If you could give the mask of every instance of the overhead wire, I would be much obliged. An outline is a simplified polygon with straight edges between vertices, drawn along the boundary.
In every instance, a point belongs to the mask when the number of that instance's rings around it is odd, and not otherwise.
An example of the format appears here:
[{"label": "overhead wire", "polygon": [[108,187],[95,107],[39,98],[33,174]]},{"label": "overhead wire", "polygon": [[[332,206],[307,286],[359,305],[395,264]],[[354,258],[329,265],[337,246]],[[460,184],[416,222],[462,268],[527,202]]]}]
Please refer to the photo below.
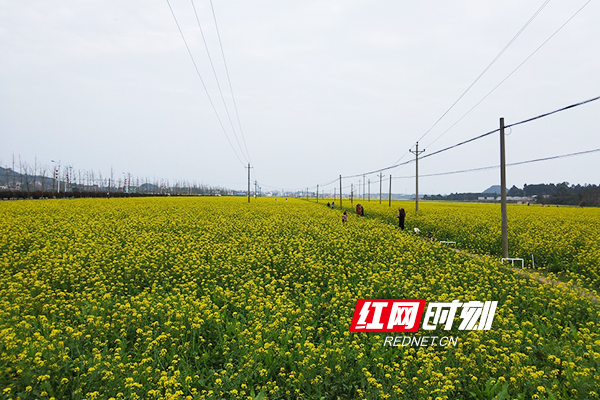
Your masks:
[{"label": "overhead wire", "polygon": [[493,130],[473,138],[464,141],[447,147],[432,153],[430,153],[421,157],[421,159],[427,158],[463,145],[479,139],[483,138],[499,131],[499,129],[494,129],[496,130]]},{"label": "overhead wire", "polygon": [[215,68],[210,52],[204,33],[197,11],[194,2],[194,0],[190,0],[192,5],[196,21],[200,31],[202,39],[216,83],[225,111],[233,133],[235,139],[239,147],[241,153],[249,163],[249,156],[244,155],[244,150],[241,145],[237,136],[235,128],[226,102],[221,87]]},{"label": "overhead wire", "polygon": [[[530,118],[511,124],[505,125],[505,128],[508,128],[519,125],[539,119],[570,109],[583,105],[587,104],[600,99],[600,96],[598,96],[593,98],[563,107],[553,111],[538,115],[534,117]],[[447,147],[432,153],[425,155],[420,158],[423,159],[446,151],[460,146],[482,138],[490,135],[494,133],[499,132],[499,128],[494,130],[478,136],[453,145]]]},{"label": "overhead wire", "polygon": [[[550,0],[546,0],[519,31],[515,35],[483,71],[442,115],[419,139],[420,142],[441,120],[491,67],[514,42],[548,4]],[[434,143],[452,128],[482,102],[520,68],[561,30],[592,1],[589,0],[581,7],[551,35],[508,75],[457,121],[433,141],[429,145]],[[416,161],[411,160],[401,163],[400,162],[409,152],[407,151],[404,155],[397,160],[393,165],[386,167],[358,174],[342,176],[342,179],[346,179],[370,175],[399,167]],[[584,104],[600,99],[600,95],[599,97],[594,98],[525,120],[505,126],[506,128],[535,120],[562,111]],[[429,157],[449,150],[482,138],[499,131],[499,129],[494,130],[426,155],[422,156],[421,159]],[[326,183],[320,185],[327,186],[337,182],[339,178],[336,178]]]},{"label": "overhead wire", "polygon": [[383,168],[362,173],[353,175],[343,176],[344,179],[357,177],[365,175],[370,175],[388,170],[399,167],[400,166],[412,163],[415,160],[410,160],[405,162],[401,163],[394,164],[394,165]]},{"label": "overhead wire", "polygon": [[531,118],[514,123],[504,126],[507,128],[515,126],[536,120],[550,115],[570,109],[576,107],[595,101],[600,99],[600,96],[598,96],[593,98],[573,104],[553,111],[536,116]]},{"label": "overhead wire", "polygon": [[[506,166],[509,167],[538,162],[571,157],[600,152],[600,148],[595,149],[560,155],[540,158],[517,162],[511,163],[507,163]],[[427,177],[440,176],[472,172],[495,169],[500,168],[500,165],[495,165],[491,166],[481,167],[454,171],[444,172],[428,174],[420,174],[419,178],[423,177]],[[393,177],[393,179],[411,179],[416,177],[413,175],[411,176],[407,176]]]},{"label": "overhead wire", "polygon": [[[588,0],[583,6],[562,25],[532,53],[507,76],[478,102],[454,123],[433,141],[426,146],[428,147],[432,145],[456,125],[478,106],[482,102],[514,73],[540,49],[583,9],[591,0]],[[549,2],[549,0],[546,0],[521,29],[517,33],[486,68],[457,100],[453,104],[436,122],[432,127],[421,136],[417,142],[422,140],[456,104],[470,89],[481,77],[497,60],[531,23]],[[396,164],[406,156],[409,153],[407,152],[399,159],[394,163]]]},{"label": "overhead wire", "polygon": [[213,5],[212,0],[210,0],[211,9],[219,43],[220,48],[228,82],[236,116],[242,138],[248,159],[252,163],[249,151],[246,144],[244,132],[241,122],[235,97],[226,60],[222,42],[220,32],[219,30],[215,12]]},{"label": "overhead wire", "polygon": [[241,164],[245,166],[243,162],[237,153],[227,133],[220,117],[217,111],[213,101],[202,77],[198,67],[192,54],[179,23],[170,3],[169,0],[166,0],[167,3],[175,22],[192,62],[206,94],[208,98],[212,108],[223,131],[236,157]]},{"label": "overhead wire", "polygon": [[509,74],[480,100],[470,109],[453,124],[440,135],[432,142],[427,146],[430,146],[434,143],[444,135],[457,124],[480,104],[496,90],[500,86],[507,80],[519,69],[549,41],[553,37],[561,30],[577,15],[592,1],[589,0],[580,8],[564,23],[538,47],[522,62]]},{"label": "overhead wire", "polygon": [[422,140],[454,107],[475,84],[495,63],[514,42],[548,4],[551,0],[546,0],[530,18],[525,24],[486,67],[477,77],[458,98],[438,119],[417,141],[418,142]]},{"label": "overhead wire", "polygon": [[[505,125],[505,128],[508,128],[536,120],[542,118],[567,110],[599,100],[600,100],[600,96],[596,96],[596,97],[576,103],[545,113],[511,124]],[[499,131],[499,128],[477,136],[444,148],[432,153],[430,153],[420,157],[422,159],[430,157],[455,148],[482,138],[486,137]],[[342,179],[348,179],[370,175],[415,162],[415,160],[413,159],[387,167],[371,171],[358,174],[342,176]],[[336,178],[322,185],[326,186],[340,180]]]}]

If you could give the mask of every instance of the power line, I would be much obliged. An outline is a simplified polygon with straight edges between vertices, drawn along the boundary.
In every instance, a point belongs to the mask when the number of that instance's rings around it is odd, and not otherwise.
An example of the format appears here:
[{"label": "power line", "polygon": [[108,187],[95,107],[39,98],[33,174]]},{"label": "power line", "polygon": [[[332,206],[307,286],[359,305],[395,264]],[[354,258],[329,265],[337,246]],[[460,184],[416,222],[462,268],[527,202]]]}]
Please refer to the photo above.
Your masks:
[{"label": "power line", "polygon": [[600,99],[600,96],[598,96],[593,98],[561,108],[544,114],[539,115],[535,117],[531,118],[515,123],[504,126],[506,127],[510,127],[522,124],[536,120],[553,114],[573,108],[579,106],[595,101]]},{"label": "power line", "polygon": [[418,142],[422,140],[452,109],[475,84],[493,65],[504,53],[513,43],[530,24],[545,7],[549,2],[551,0],[546,0],[540,7],[526,23],[515,35],[487,66],[448,109],[438,119],[417,141]]},{"label": "power line", "polygon": [[[549,112],[521,121],[511,124],[505,126],[505,128],[515,126],[536,120],[542,118],[570,109],[586,104],[587,104],[600,99],[600,96],[598,96],[593,98],[583,101]],[[422,157],[423,158],[429,157],[443,152],[457,147],[487,136],[499,131],[499,128],[494,130],[478,136],[456,144],[434,152]]]},{"label": "power line", "polygon": [[381,172],[401,166],[414,162],[414,160],[410,160],[405,162],[401,163],[394,164],[394,165],[383,168],[376,170],[371,171],[357,174],[353,175],[343,176],[344,179],[353,178],[358,177],[364,175],[369,175]]},{"label": "power line", "polygon": [[494,133],[499,131],[499,129],[495,129],[495,130],[488,132],[473,138],[467,140],[456,144],[426,155],[421,158],[425,158],[430,157],[432,156],[446,151],[460,146],[471,142],[482,138],[490,135]]},{"label": "power line", "polygon": [[[597,152],[600,152],[600,148],[590,150],[566,154],[535,159],[512,163],[508,163],[506,166],[515,166],[545,161],[546,161],[589,154]],[[500,167],[500,165],[493,165],[495,166],[490,166],[474,168],[469,169],[445,172],[436,173],[428,174],[420,174],[419,177],[428,177],[449,175],[456,174],[479,171],[496,169]],[[393,177],[393,179],[411,179],[416,177],[414,176],[402,176],[398,177]]]},{"label": "power line", "polygon": [[462,116],[431,143],[427,146],[430,146],[434,143],[457,124],[480,104],[519,69],[551,39],[561,30],[580,12],[592,1],[589,0],[577,11],[551,35],[522,62],[508,75],[490,91],[478,102]]},{"label": "power line", "polygon": [[166,0],[172,15],[174,19],[183,41],[199,78],[213,110],[224,133],[233,151],[241,165],[245,167],[245,165],[237,153],[226,131],[220,118],[210,95],[193,56],[183,33],[173,10],[169,1],[170,0]]},{"label": "power line", "polygon": [[[505,126],[506,128],[526,123],[551,115],[583,105],[587,104],[600,99],[600,95],[599,96],[583,101],[549,112],[511,124]],[[421,159],[433,156],[452,149],[488,136],[499,131],[499,129],[496,129],[458,143],[421,157]],[[342,176],[343,179],[347,179],[354,178],[381,172],[415,162],[415,160],[409,160],[402,163],[397,163],[391,166],[367,172],[352,175]],[[338,181],[338,177],[326,183],[319,184],[322,186],[327,186]]]},{"label": "power line", "polygon": [[193,0],[190,0],[193,8],[194,13],[201,35],[204,45],[211,67],[217,86],[220,95],[223,103],[224,108],[232,130],[235,139],[241,151],[242,156],[249,162],[249,158],[244,155],[243,149],[238,139],[235,128],[232,121],[221,87],[214,65],[206,39],[199,19],[195,5]]},{"label": "power line", "polygon": [[[511,76],[536,53],[584,8],[592,0],[589,0],[564,23],[520,64],[507,76],[499,83],[478,102],[455,122],[427,146],[428,148],[432,145],[467,116],[470,113],[490,95]],[[536,12],[525,25],[515,36],[484,71],[485,72],[522,32],[548,3],[547,0]],[[419,140],[420,141],[450,110],[456,103],[456,101],[442,116]],[[397,163],[409,153],[407,152],[398,160],[395,162]],[[473,84],[482,76],[480,75],[467,90],[468,91]],[[430,156],[439,152],[429,154]],[[461,97],[467,92],[465,91]]]},{"label": "power line", "polygon": [[212,0],[210,0],[210,3],[214,21],[219,43],[223,61],[230,90],[237,119],[245,150],[249,160],[251,161],[250,154],[247,148],[245,137],[242,126],[234,94],[226,60],[221,38],[215,13],[213,5]]}]

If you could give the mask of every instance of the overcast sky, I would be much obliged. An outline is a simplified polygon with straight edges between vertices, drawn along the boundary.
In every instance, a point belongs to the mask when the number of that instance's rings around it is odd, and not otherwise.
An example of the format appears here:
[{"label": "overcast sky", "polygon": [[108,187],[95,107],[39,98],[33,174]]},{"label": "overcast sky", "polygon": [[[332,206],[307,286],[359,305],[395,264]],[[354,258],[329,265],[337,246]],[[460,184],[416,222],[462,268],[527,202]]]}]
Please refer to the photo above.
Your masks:
[{"label": "overcast sky", "polygon": [[[107,178],[112,167],[116,179],[126,172],[141,178],[182,179],[241,189],[246,186],[248,154],[253,166],[253,176],[265,190],[304,188],[321,184],[321,190],[332,190],[337,184],[322,186],[339,176],[361,174],[415,158],[408,151],[419,138],[424,155],[498,128],[500,116],[509,124],[600,95],[600,3],[585,0],[545,1],[224,1],[212,0],[243,132],[242,138],[218,41],[210,0],[198,0],[194,2],[225,100],[218,91],[191,1],[169,0],[223,126],[219,123],[166,1],[0,1],[0,165],[12,166],[13,153],[24,162],[50,166],[53,159],[79,170],[101,171]],[[509,163],[600,148],[599,122],[600,100],[507,131],[506,148]],[[546,182],[600,183],[600,153],[507,168],[508,186]],[[497,165],[499,161],[499,133],[421,161],[418,172],[428,174]],[[480,191],[499,182],[499,170],[420,178],[420,194]],[[539,14],[503,54],[441,120],[435,124],[539,9]],[[393,192],[414,193],[414,178],[393,179]],[[413,163],[383,172],[384,176],[413,177]],[[457,124],[458,120],[507,77],[505,81]],[[344,186],[361,182],[361,178],[344,179]],[[232,125],[222,104],[226,101]],[[378,191],[378,184],[371,183],[371,191]],[[374,173],[365,179],[378,180]],[[551,37],[572,16],[572,20]]]}]

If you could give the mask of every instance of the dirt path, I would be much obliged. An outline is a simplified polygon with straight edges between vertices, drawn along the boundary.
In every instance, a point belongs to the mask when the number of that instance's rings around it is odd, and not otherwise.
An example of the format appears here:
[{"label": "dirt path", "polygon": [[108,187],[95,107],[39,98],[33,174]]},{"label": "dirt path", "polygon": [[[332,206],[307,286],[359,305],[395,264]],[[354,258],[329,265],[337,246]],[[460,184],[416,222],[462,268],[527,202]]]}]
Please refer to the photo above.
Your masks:
[{"label": "dirt path", "polygon": [[[596,305],[600,305],[600,297],[588,290],[580,287],[574,284],[554,279],[550,279],[541,272],[528,270],[516,267],[509,264],[499,264],[503,267],[515,271],[517,274],[526,278],[532,279],[544,284],[553,286],[567,292],[575,292],[582,297],[586,298]],[[451,250],[461,254],[467,255],[474,258],[483,258],[482,256],[454,248],[448,248]]]},{"label": "dirt path", "polygon": [[568,291],[575,292],[582,297],[586,298],[596,305],[600,304],[600,298],[588,290],[580,287],[572,283],[564,282],[559,280],[551,279],[538,272],[529,271],[522,269],[505,265],[502,266],[515,270],[514,271],[518,274],[525,277],[536,280],[541,283],[554,286],[564,291]]}]

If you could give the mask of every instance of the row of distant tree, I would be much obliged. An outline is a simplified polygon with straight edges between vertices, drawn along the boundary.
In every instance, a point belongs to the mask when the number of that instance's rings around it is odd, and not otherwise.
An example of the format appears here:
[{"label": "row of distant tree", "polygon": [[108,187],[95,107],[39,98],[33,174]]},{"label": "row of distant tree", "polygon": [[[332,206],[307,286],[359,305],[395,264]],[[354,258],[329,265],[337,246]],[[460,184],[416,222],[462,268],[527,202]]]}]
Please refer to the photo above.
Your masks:
[{"label": "row of distant tree", "polygon": [[[527,185],[526,183],[522,189],[514,186],[507,191],[508,197],[520,198],[524,198],[528,201],[533,203],[567,205],[594,206],[600,206],[600,185],[590,184],[592,185],[570,185],[566,182],[555,184],[539,184]],[[499,193],[492,194],[488,193],[453,193],[449,195],[427,195],[422,198],[432,200],[471,201],[475,201],[482,198],[488,198],[494,195],[499,196]]]},{"label": "row of distant tree", "polygon": [[151,195],[230,195],[235,193],[231,190],[226,188],[201,184],[184,180],[178,181],[160,180],[152,181],[136,178],[128,175],[115,179],[111,176],[107,177],[92,171],[83,171],[63,170],[57,179],[54,175],[54,171],[38,169],[21,166],[19,173],[10,168],[0,167],[0,196],[5,198],[78,197],[108,197]]}]

